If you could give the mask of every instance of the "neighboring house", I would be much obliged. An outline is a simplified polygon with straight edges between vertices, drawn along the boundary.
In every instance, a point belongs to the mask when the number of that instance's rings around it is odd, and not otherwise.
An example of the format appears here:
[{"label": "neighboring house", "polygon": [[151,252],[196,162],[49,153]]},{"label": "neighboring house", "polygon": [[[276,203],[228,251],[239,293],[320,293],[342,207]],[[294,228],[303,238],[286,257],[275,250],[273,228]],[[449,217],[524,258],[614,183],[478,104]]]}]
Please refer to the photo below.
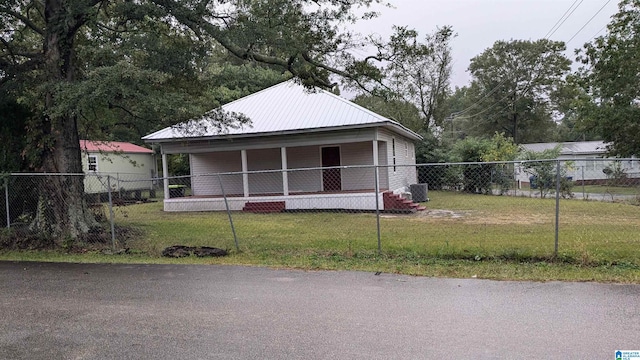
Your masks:
[{"label": "neighboring house", "polygon": [[[249,124],[221,129],[209,118],[164,129],[143,137],[146,142],[160,144],[165,175],[167,173],[167,154],[189,154],[191,177],[191,198],[169,199],[168,182],[165,177],[165,211],[180,211],[224,210],[225,205],[221,198],[223,191],[230,196],[229,203],[232,210],[242,210],[248,202],[278,202],[288,209],[376,209],[376,187],[382,209],[382,191],[405,192],[416,180],[414,141],[422,139],[419,135],[397,122],[379,115],[331,93],[318,89],[312,92],[292,81],[287,81],[222,106],[223,111],[245,114],[250,120]],[[373,165],[389,165],[380,168],[377,185]],[[218,177],[205,174],[234,173]]]},{"label": "neighboring house", "polygon": [[[587,184],[591,183],[594,184],[605,182],[608,178],[604,171],[607,168],[609,168],[615,163],[608,159],[606,152],[606,143],[599,141],[583,141],[585,142],[544,143],[522,144],[521,147],[525,150],[537,152],[553,149],[560,144],[561,150],[558,159],[571,161],[571,165],[567,170],[567,176],[571,177],[574,181],[583,181]],[[640,163],[635,158],[619,160],[619,163],[621,168],[629,178],[636,178],[640,176]],[[523,184],[528,184],[530,175],[520,169],[517,178]]]},{"label": "neighboring house", "polygon": [[[84,173],[90,175],[85,177],[85,193],[106,193],[107,186],[111,186],[112,191],[136,191],[152,189],[152,180],[157,174],[155,157],[152,150],[134,144],[123,142],[101,141],[79,140],[82,154],[82,165]],[[107,182],[107,176],[110,177]]]}]

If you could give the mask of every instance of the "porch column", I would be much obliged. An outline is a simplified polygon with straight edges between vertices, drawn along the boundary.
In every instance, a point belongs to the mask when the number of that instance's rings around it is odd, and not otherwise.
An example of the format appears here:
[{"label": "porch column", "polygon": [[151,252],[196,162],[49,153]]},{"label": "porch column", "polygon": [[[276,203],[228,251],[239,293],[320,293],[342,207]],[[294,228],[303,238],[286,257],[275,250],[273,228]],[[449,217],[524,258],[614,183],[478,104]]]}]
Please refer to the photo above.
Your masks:
[{"label": "porch column", "polygon": [[170,197],[169,189],[168,168],[168,164],[167,155],[166,153],[162,153],[162,159],[163,179],[164,199],[169,199]]},{"label": "porch column", "polygon": [[[378,159],[378,140],[373,140],[373,166],[374,180],[373,178],[374,183],[373,185],[375,190],[376,196],[376,211],[380,210],[380,204],[378,198],[380,191],[380,169],[378,169],[379,162]],[[378,227],[378,236],[380,236],[380,231]],[[380,222],[380,217],[376,217]]]},{"label": "porch column", "polygon": [[[376,168],[379,164],[378,142],[378,141],[379,140],[374,140],[372,141],[373,151],[373,164]],[[379,171],[375,171],[376,176],[375,177],[375,189],[379,189]]]},{"label": "porch column", "polygon": [[287,154],[286,147],[281,147],[281,161],[282,165],[281,167],[283,171],[282,173],[283,189],[283,194],[284,196],[288,196],[289,194],[288,179],[287,167],[288,169],[287,160]]},{"label": "porch column", "polygon": [[246,150],[241,150],[242,174],[243,180],[243,196],[245,197],[249,197],[249,185],[248,166],[247,154]]}]

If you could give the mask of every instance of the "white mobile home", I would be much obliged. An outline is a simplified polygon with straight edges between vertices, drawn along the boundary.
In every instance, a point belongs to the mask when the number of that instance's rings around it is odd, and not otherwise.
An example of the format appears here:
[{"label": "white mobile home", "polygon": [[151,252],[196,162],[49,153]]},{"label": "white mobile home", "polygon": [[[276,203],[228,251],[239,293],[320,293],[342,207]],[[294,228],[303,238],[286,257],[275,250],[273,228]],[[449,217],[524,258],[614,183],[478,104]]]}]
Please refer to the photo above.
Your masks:
[{"label": "white mobile home", "polygon": [[[552,149],[559,145],[561,149],[558,159],[562,160],[571,161],[571,165],[567,170],[566,175],[576,181],[580,181],[586,184],[599,184],[607,181],[607,175],[604,170],[614,165],[614,159],[607,157],[606,148],[607,144],[601,141],[586,141],[582,142],[572,142],[556,143],[558,142],[525,144],[521,145],[523,149],[530,151],[539,152]],[[621,168],[630,179],[640,178],[640,162],[634,158],[617,161]],[[519,171],[517,179],[523,184],[529,184],[529,174],[523,171]]]}]

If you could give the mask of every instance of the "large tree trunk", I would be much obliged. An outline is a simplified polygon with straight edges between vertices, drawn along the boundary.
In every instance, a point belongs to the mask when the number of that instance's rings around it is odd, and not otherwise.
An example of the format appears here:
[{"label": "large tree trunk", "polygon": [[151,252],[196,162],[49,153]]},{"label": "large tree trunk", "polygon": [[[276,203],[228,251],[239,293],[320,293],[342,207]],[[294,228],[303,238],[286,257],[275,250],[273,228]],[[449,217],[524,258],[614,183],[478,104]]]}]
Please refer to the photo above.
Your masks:
[{"label": "large tree trunk", "polygon": [[[96,225],[96,220],[88,208],[84,198],[84,177],[82,173],[81,151],[78,136],[76,115],[72,112],[51,111],[59,100],[55,87],[48,85],[45,96],[45,112],[41,119],[42,138],[38,142],[42,148],[41,171],[48,173],[56,173],[64,175],[47,176],[41,183],[38,210],[31,228],[49,236],[76,238],[88,232],[90,228]],[[43,47],[45,60],[45,76],[49,84],[61,84],[74,82],[74,54],[73,41],[78,28],[83,24],[84,16],[74,14],[65,0],[46,0],[45,7],[46,28]]]}]

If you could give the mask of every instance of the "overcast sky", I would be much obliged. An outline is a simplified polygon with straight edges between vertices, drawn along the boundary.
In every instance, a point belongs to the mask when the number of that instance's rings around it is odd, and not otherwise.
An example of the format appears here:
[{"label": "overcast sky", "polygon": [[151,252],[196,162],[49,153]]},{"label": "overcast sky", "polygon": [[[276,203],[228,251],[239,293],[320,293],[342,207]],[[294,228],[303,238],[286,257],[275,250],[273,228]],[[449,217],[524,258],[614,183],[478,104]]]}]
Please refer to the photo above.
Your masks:
[{"label": "overcast sky", "polygon": [[492,46],[495,41],[516,39],[529,40],[538,40],[546,36],[567,10],[573,9],[573,12],[549,39],[567,42],[567,56],[572,60],[576,60],[573,51],[595,36],[605,34],[603,28],[617,11],[618,0],[455,0],[389,0],[395,8],[376,8],[382,13],[379,18],[357,24],[357,31],[363,34],[376,33],[386,38],[391,34],[392,25],[405,25],[415,29],[422,35],[432,32],[439,26],[451,25],[457,36],[452,43],[454,61],[453,65],[452,86],[466,86],[470,79],[467,69],[470,59]]}]

